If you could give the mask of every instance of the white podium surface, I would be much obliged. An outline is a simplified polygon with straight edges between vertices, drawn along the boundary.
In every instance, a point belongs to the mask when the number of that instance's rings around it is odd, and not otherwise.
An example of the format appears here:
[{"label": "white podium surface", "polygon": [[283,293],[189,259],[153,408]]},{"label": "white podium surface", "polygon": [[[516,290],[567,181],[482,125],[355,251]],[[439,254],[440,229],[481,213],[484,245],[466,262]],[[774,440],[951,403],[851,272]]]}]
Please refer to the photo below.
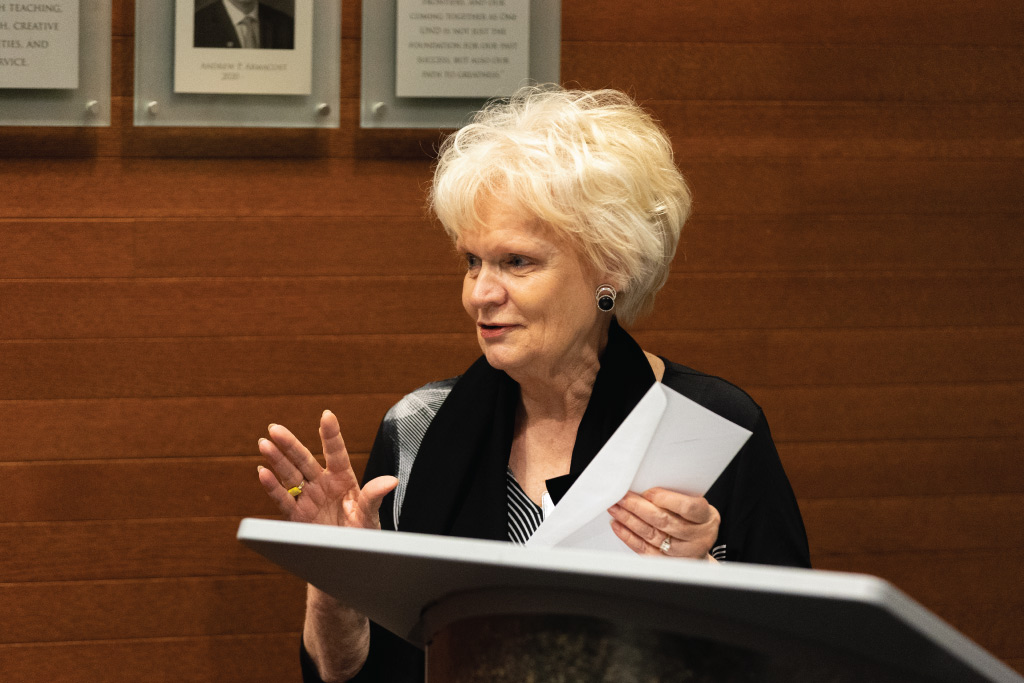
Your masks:
[{"label": "white podium surface", "polygon": [[868,661],[927,680],[955,682],[982,681],[1024,683],[1023,677],[887,582],[872,576],[815,570],[630,556],[588,550],[532,549],[501,542],[342,528],[259,519],[244,519],[237,538],[248,547],[370,617],[375,622],[422,648],[437,629],[460,619],[487,615],[544,613],[586,616],[633,623],[695,637],[718,640],[769,653],[778,648],[798,648],[811,657],[817,650]]}]

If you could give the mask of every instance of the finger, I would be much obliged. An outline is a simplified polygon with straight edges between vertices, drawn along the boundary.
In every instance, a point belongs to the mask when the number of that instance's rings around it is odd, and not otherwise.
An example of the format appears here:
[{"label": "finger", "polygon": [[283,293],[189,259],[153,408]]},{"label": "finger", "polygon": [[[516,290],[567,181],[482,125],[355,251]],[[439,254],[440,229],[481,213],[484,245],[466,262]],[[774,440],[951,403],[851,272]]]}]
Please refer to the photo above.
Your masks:
[{"label": "finger", "polygon": [[[329,410],[325,410],[321,417],[319,431],[327,468],[336,474],[352,470],[350,458],[342,435],[337,417]],[[352,473],[352,479],[356,479],[353,471]]]},{"label": "finger", "polygon": [[[709,541],[707,533],[690,540],[665,533],[647,525],[634,515],[617,505],[608,510],[614,516],[613,529],[618,529],[617,535],[635,551],[641,554],[692,558],[706,556]],[[662,550],[662,543],[667,539],[671,539],[667,550]]]},{"label": "finger", "polygon": [[615,521],[645,543],[657,548],[668,534],[658,529],[620,504],[611,507],[608,511]]},{"label": "finger", "polygon": [[369,509],[375,510],[379,509],[384,497],[396,488],[399,482],[397,477],[385,475],[377,477],[366,483],[361,492],[361,496],[367,503]]},{"label": "finger", "polygon": [[281,484],[270,469],[260,466],[258,469],[258,477],[261,484],[269,496],[286,517],[290,517],[296,508],[296,504],[295,500]]},{"label": "finger", "polygon": [[626,526],[618,521],[613,519],[611,523],[613,531],[619,539],[623,541],[628,547],[636,553],[642,555],[652,555],[660,552]]},{"label": "finger", "polygon": [[[653,543],[660,544],[665,535],[682,538],[687,537],[689,528],[692,524],[665,508],[657,505],[635,493],[629,491],[617,505],[635,516],[642,522],[654,529],[658,533],[642,534]],[[638,527],[633,527],[636,532]]]},{"label": "finger", "polygon": [[[261,454],[266,458],[272,472],[276,476],[279,483],[287,489],[300,483],[304,477],[289,458],[282,452],[274,442],[266,438],[260,438],[258,442],[258,448]],[[261,474],[261,482],[263,476],[270,476]]]},{"label": "finger", "polygon": [[338,472],[352,468],[346,445],[342,436],[338,419],[330,410],[325,410],[321,416],[319,432],[328,469]]},{"label": "finger", "polygon": [[705,498],[697,496],[692,496],[662,488],[653,488],[643,492],[643,498],[660,507],[669,510],[683,519],[696,524],[704,524],[710,521],[717,511],[709,504]]},{"label": "finger", "polygon": [[374,527],[380,527],[379,510],[384,498],[397,486],[399,480],[392,476],[379,476],[366,483],[360,492],[357,503],[364,518]]},{"label": "finger", "polygon": [[[642,497],[630,492],[618,505],[632,511],[640,518],[658,529],[673,540],[668,555],[686,557],[705,557],[718,536],[720,520],[719,512],[704,499],[664,489],[650,489]],[[690,518],[704,520],[697,522],[677,514],[674,510],[687,514]],[[659,546],[664,539],[656,537],[650,541]]]},{"label": "finger", "polygon": [[300,479],[304,478],[308,481],[313,481],[321,474],[322,469],[316,459],[304,445],[286,428],[280,425],[273,424],[268,427],[268,433],[270,438],[280,451],[300,473]]}]

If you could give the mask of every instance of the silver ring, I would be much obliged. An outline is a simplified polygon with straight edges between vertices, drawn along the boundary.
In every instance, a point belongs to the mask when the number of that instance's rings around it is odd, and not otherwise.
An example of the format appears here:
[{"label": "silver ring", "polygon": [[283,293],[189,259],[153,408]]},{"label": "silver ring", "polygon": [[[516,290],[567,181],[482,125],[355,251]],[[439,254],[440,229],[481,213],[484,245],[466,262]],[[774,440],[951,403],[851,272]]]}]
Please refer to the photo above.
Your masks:
[{"label": "silver ring", "polygon": [[664,554],[668,554],[670,550],[672,538],[667,535],[660,545],[660,551]]}]

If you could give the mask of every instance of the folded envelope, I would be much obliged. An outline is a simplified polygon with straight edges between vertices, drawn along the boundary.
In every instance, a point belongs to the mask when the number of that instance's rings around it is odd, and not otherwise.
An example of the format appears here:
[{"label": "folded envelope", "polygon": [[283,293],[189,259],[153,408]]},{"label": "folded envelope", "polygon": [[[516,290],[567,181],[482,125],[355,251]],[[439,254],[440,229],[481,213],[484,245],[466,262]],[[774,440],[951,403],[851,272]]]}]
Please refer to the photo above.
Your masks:
[{"label": "folded envelope", "polygon": [[655,383],[619,427],[527,542],[530,547],[560,547],[632,552],[612,531],[607,509],[617,502],[630,490],[639,493],[653,487],[661,487],[692,495],[703,496],[750,436],[751,432],[708,410],[661,383]]}]

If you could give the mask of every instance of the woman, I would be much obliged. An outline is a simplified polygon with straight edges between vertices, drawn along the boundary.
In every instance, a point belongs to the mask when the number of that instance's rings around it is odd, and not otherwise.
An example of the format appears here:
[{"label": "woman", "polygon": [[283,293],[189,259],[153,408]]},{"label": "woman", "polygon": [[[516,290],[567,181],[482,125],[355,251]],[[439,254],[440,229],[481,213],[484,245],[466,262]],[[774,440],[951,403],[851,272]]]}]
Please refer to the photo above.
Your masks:
[{"label": "woman", "polygon": [[[585,92],[529,88],[487,107],[443,145],[431,190],[431,205],[467,265],[462,297],[484,355],[460,377],[429,384],[406,396],[387,413],[372,450],[361,490],[352,471],[336,417],[325,411],[320,426],[326,469],[283,427],[273,424],[259,446],[271,467],[260,471],[261,483],[290,520],[524,542],[543,518],[543,509],[557,501],[656,380],[754,433],[704,499],[662,489],[628,494],[609,510],[614,533],[638,554],[809,566],[806,538],[796,503],[759,407],[737,387],[643,351],[620,326],[649,311],[667,275],[690,204],[690,192],[673,162],[670,144],[661,128],[626,96],[614,91]],[[304,631],[303,670],[307,680],[422,680],[422,656],[417,650],[310,586]]]}]

